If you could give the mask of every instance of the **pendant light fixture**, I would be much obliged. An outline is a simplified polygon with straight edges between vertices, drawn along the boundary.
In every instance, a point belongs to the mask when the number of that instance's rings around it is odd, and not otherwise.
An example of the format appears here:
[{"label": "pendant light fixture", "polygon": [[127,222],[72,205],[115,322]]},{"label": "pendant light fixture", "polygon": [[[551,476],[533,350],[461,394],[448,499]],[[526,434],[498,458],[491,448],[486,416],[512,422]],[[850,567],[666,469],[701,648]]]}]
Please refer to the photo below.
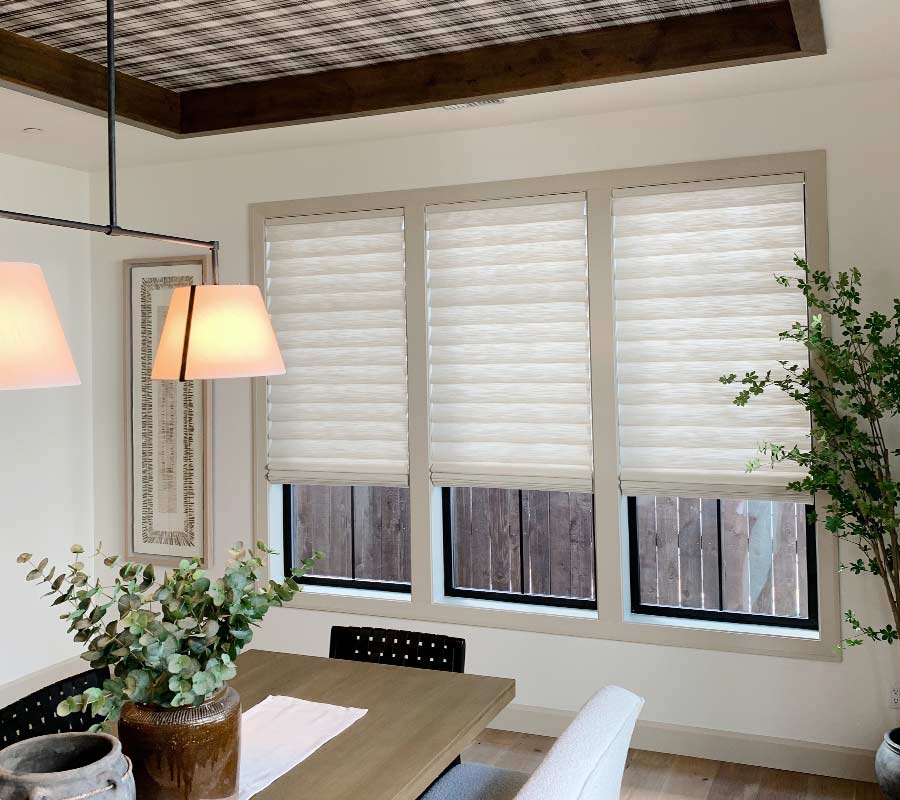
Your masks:
[{"label": "pendant light fixture", "polygon": [[81,382],[52,299],[41,269],[37,264],[19,263],[0,263],[0,390],[58,387],[77,385]]},{"label": "pendant light fixture", "polygon": [[[109,221],[106,225],[0,210],[0,218],[127,237],[147,239],[209,250],[214,284],[176,289],[173,294],[151,377],[160,380],[186,380],[275,375],[286,372],[277,341],[259,289],[255,286],[223,286],[218,284],[218,261],[219,243],[124,228],[118,225],[116,185],[116,143],[115,0],[106,0],[107,102],[107,134]],[[36,265],[0,264],[0,375],[0,389],[69,385],[80,382],[41,271]],[[31,321],[11,311],[26,305],[42,311]]]}]

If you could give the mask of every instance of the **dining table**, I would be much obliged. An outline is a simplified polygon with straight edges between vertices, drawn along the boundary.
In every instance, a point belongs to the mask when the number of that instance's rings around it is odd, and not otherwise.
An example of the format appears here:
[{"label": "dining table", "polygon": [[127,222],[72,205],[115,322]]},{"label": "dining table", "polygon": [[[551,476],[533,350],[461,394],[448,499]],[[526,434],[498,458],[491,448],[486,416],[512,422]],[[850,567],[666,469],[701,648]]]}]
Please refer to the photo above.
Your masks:
[{"label": "dining table", "polygon": [[416,800],[478,736],[515,695],[515,680],[504,678],[256,650],[248,651],[238,657],[238,676],[229,682],[240,694],[244,712],[271,695],[283,695],[321,703],[365,709],[367,714],[253,797],[266,800]]}]

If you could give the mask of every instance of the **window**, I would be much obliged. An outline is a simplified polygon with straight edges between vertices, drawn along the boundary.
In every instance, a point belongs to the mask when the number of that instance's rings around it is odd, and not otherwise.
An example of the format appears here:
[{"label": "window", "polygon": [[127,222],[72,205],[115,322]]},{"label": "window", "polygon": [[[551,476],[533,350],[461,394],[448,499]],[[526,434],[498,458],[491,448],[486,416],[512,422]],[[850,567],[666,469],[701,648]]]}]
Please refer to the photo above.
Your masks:
[{"label": "window", "polygon": [[[430,206],[426,209],[429,360],[432,484],[444,487],[447,593],[510,600],[568,598],[575,605],[593,602],[593,536],[584,532],[592,528],[592,452],[585,199],[582,193],[498,201]],[[558,558],[557,569],[551,570],[551,558]]]},{"label": "window", "polygon": [[255,522],[291,565],[316,550],[325,553],[295,604],[304,608],[442,624],[470,625],[747,653],[833,660],[840,635],[836,540],[813,536],[812,499],[783,488],[799,474],[786,465],[745,472],[761,442],[808,444],[811,424],[801,408],[776,393],[734,407],[735,387],[719,383],[721,375],[778,368],[778,360],[804,362],[806,351],[777,335],[808,314],[803,297],[775,283],[775,274],[792,274],[795,253],[817,266],[827,264],[824,152],[814,152],[261,204],[252,207],[254,276],[264,290],[288,369],[286,376],[254,380]]},{"label": "window", "polygon": [[803,504],[765,500],[726,500],[679,497],[638,496],[629,499],[632,611],[637,613],[816,629],[818,620],[815,586],[815,533],[810,518],[812,508]]},{"label": "window", "polygon": [[614,258],[620,477],[623,494],[629,497],[632,609],[637,612],[815,628],[814,546],[805,506],[783,487],[800,476],[792,464],[746,472],[763,442],[809,447],[810,421],[800,406],[775,393],[756,399],[744,408],[733,405],[734,387],[720,384],[720,375],[767,371],[783,360],[804,364],[808,355],[801,344],[779,340],[779,333],[807,316],[803,294],[777,284],[775,274],[799,275],[792,258],[805,252],[804,177],[789,175],[765,180],[709,182],[624,190],[614,196]]},{"label": "window", "polygon": [[445,591],[448,596],[455,596],[595,609],[594,575],[593,496],[587,493],[455,487],[443,489]]},{"label": "window", "polygon": [[284,548],[286,567],[295,566],[317,551],[325,555],[302,580],[311,584],[346,586],[408,593],[410,589],[410,538],[409,489],[403,487],[288,485],[284,485]]},{"label": "window", "polygon": [[266,221],[266,283],[268,303],[288,373],[267,380],[267,476],[270,483],[285,485],[285,519],[286,567],[317,550],[326,553],[309,582],[384,584],[383,588],[409,591],[409,526],[406,315],[403,215],[401,209],[374,212],[280,217]]}]

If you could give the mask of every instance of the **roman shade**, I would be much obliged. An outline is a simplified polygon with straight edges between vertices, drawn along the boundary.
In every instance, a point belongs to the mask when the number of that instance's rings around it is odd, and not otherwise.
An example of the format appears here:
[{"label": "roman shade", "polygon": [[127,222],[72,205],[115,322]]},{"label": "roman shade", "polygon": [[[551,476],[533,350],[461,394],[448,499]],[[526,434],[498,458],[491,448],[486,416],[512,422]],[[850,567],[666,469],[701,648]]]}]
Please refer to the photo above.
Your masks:
[{"label": "roman shade", "polygon": [[434,485],[582,491],[592,491],[592,453],[585,195],[567,194],[510,200],[430,206],[426,208],[431,450],[431,472]]},{"label": "roman shade", "polygon": [[720,375],[783,371],[777,362],[808,364],[808,355],[802,344],[779,340],[779,333],[807,319],[807,305],[800,291],[778,285],[775,275],[801,276],[792,259],[805,253],[804,185],[802,174],[732,181],[716,181],[615,191],[613,200],[615,299],[619,450],[621,487],[624,495],[664,495],[798,500],[784,488],[787,482],[803,477],[796,465],[784,464],[773,470],[763,455],[764,466],[748,474],[746,466],[763,442],[809,447],[811,422],[803,408],[776,389],[754,398],[743,408],[732,403],[739,387],[720,384]]},{"label": "roman shade", "polygon": [[338,485],[408,486],[408,419],[404,239],[404,216],[400,209],[374,212],[329,214],[273,219],[266,221],[266,281],[268,306],[287,369],[285,376],[268,378],[267,471],[269,482]]}]

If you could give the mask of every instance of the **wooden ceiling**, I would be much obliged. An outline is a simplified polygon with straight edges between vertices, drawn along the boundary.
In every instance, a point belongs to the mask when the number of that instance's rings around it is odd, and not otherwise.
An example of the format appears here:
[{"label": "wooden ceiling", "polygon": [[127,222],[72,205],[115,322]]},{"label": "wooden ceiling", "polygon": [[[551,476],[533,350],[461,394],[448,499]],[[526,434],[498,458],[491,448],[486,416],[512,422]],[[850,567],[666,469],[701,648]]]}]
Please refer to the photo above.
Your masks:
[{"label": "wooden ceiling", "polygon": [[[425,107],[824,53],[825,47],[819,0],[306,0],[119,0],[117,7],[117,104],[122,119],[175,136],[281,125]],[[0,7],[0,82],[90,109],[104,110],[106,102],[103,0],[5,0]]]}]

